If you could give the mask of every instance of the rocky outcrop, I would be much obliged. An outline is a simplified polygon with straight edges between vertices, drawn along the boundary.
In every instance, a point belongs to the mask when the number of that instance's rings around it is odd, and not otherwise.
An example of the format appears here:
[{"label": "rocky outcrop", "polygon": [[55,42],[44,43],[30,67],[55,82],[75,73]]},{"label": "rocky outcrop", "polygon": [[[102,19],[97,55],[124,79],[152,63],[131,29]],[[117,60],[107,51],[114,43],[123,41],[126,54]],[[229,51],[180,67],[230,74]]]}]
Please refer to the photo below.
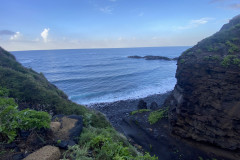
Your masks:
[{"label": "rocky outcrop", "polygon": [[170,106],[169,113],[169,120],[172,133],[173,133],[185,138],[191,138],[195,140],[211,143],[230,150],[240,149],[240,68],[240,15],[231,20],[228,24],[224,25],[220,31],[212,36],[200,42],[195,46],[183,53],[179,58],[177,63],[178,67],[176,73],[177,83],[171,96],[165,104]]},{"label": "rocky outcrop", "polygon": [[134,55],[136,56],[128,56],[128,58],[142,59],[149,60],[164,60],[168,61],[177,60],[178,58],[179,57],[171,58],[170,58],[162,56],[154,56],[150,55],[142,57],[140,56]]},{"label": "rocky outcrop", "polygon": [[83,127],[83,121],[81,116],[75,115],[66,116],[64,115],[57,115],[53,117],[53,123],[52,121],[50,127],[53,133],[55,141],[57,141],[57,145],[62,149],[68,149],[68,146],[72,146],[78,143],[79,137],[82,131]]},{"label": "rocky outcrop", "polygon": [[44,147],[43,147],[35,152],[31,154],[25,158],[23,159],[26,160],[59,160],[61,155],[59,148],[52,146],[46,146]]}]

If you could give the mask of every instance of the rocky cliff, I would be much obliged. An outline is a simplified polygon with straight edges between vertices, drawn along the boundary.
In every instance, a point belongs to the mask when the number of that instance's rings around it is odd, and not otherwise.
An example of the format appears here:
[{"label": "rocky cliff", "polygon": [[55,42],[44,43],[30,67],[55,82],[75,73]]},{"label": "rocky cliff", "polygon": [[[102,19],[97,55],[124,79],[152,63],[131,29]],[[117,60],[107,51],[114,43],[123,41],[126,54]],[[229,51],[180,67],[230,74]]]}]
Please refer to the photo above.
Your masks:
[{"label": "rocky cliff", "polygon": [[219,32],[216,33],[212,36],[203,40],[193,47],[186,51],[179,57],[177,71],[176,73],[177,83],[171,96],[168,101],[169,108],[169,120],[172,133],[173,133],[185,138],[191,138],[195,140],[211,143],[230,150],[240,149],[240,15],[233,18],[229,23],[224,25]]}]

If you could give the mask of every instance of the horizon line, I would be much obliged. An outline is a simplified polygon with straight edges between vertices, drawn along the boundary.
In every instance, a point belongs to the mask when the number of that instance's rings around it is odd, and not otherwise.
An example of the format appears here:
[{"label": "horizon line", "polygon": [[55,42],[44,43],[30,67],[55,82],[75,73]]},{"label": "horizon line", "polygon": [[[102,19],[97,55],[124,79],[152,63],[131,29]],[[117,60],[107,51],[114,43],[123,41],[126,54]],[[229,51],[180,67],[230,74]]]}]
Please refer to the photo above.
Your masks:
[{"label": "horizon line", "polygon": [[59,50],[89,50],[93,49],[91,50],[100,49],[124,49],[139,48],[156,48],[163,47],[161,48],[172,47],[192,47],[192,45],[188,46],[184,45],[177,45],[175,46],[154,46],[138,47],[120,47],[104,48],[70,48],[66,49],[68,48],[62,49],[40,49],[24,50],[9,50],[9,52],[15,52],[30,51],[44,51]]}]

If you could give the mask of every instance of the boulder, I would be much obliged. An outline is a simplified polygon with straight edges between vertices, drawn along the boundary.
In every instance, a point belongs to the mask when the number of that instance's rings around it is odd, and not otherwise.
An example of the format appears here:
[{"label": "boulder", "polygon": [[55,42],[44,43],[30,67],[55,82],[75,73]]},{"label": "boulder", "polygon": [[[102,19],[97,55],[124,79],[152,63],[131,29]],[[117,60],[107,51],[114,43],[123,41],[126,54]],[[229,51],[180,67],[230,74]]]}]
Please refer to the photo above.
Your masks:
[{"label": "boulder", "polygon": [[83,125],[83,121],[81,116],[75,115],[66,116],[62,115],[56,115],[55,117],[54,115],[51,125],[51,129],[55,138],[56,141],[61,140],[61,141],[69,143],[68,141],[75,141],[76,144],[78,141],[78,139],[82,131]]},{"label": "boulder", "polygon": [[51,122],[50,124],[50,128],[54,133],[58,131],[60,129],[61,125],[61,123],[59,122]]},{"label": "boulder", "polygon": [[147,109],[147,104],[144,100],[140,100],[137,107],[139,108],[137,109]]},{"label": "boulder", "polygon": [[23,159],[26,160],[59,160],[61,155],[59,148],[57,147],[52,146],[48,145],[49,146],[45,146],[36,151],[29,155],[25,158]]},{"label": "boulder", "polygon": [[152,102],[150,106],[150,109],[154,110],[158,108],[159,107],[157,103],[156,102]]}]

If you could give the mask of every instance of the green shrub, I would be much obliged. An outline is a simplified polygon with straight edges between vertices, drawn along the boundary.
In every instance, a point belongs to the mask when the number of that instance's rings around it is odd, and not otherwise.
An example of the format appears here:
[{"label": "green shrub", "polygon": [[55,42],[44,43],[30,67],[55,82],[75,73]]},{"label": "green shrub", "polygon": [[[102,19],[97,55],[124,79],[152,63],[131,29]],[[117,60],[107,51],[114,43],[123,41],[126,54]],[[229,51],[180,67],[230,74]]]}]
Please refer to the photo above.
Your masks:
[{"label": "green shrub", "polygon": [[16,114],[16,118],[18,119],[18,124],[20,129],[26,130],[35,129],[48,128],[50,127],[51,117],[47,112],[31,110],[27,109],[20,111]]},{"label": "green shrub", "polygon": [[221,63],[222,66],[227,67],[232,64],[239,65],[240,65],[240,61],[239,57],[238,59],[236,55],[227,55],[227,57],[226,55]]},{"label": "green shrub", "polygon": [[232,53],[237,52],[239,51],[239,47],[233,43],[229,41],[227,41],[226,44],[229,48],[228,51],[230,54],[234,54]]},{"label": "green shrub", "polygon": [[[85,146],[85,150],[87,147],[88,149],[92,154],[93,159],[100,160],[152,160],[157,160],[156,156],[152,157],[148,154],[142,155],[138,155],[138,153],[129,143],[126,138],[117,132],[112,128],[103,128],[87,127],[89,128],[84,128],[83,131],[80,136],[79,141],[79,146]],[[79,151],[83,147],[78,147]],[[72,153],[70,154],[73,155],[77,155],[77,152],[76,154]],[[73,158],[77,159],[79,158],[75,157]],[[69,155],[69,150],[68,153]],[[74,152],[76,151],[71,151]]]},{"label": "green shrub", "polygon": [[8,138],[8,142],[12,142],[15,138],[17,135],[18,124],[16,118],[17,113],[18,111],[16,106],[10,106],[2,107],[1,105],[0,118],[0,134],[4,135],[3,136]]},{"label": "green shrub", "polygon": [[160,109],[156,111],[150,113],[149,118],[148,116],[148,120],[151,125],[156,123],[158,121],[163,118],[167,118],[168,116],[168,108],[163,108],[165,109]]},{"label": "green shrub", "polygon": [[139,109],[141,110],[132,111],[131,114],[132,115],[139,113],[148,112],[152,110],[149,109]]},{"label": "green shrub", "polygon": [[[49,128],[50,124],[51,118],[49,114],[45,112],[40,112],[32,110],[27,109],[22,111],[17,110],[17,105],[14,100],[15,99],[4,97],[0,97],[0,134],[1,134],[8,139],[8,142],[12,142],[15,138],[19,129],[24,130],[28,130],[45,128]],[[0,88],[0,93],[2,93],[7,89]]]}]

